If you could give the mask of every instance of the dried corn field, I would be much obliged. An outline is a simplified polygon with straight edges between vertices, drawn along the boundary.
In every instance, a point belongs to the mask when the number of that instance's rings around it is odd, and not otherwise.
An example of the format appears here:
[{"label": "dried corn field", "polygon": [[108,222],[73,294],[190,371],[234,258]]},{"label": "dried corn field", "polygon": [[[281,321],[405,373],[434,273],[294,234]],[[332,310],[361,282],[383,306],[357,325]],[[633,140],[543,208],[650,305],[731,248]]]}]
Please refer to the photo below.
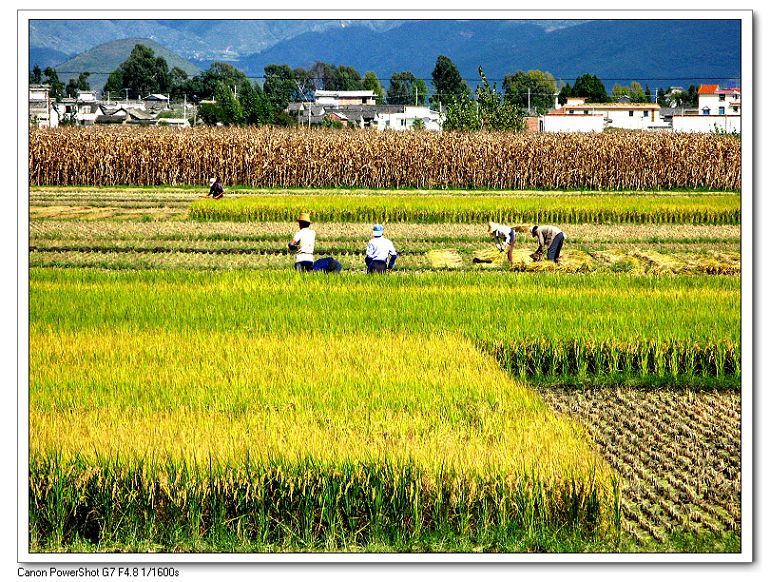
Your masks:
[{"label": "dried corn field", "polygon": [[226,184],[276,188],[302,187],[307,188],[341,187],[362,188],[462,188],[643,190],[682,188],[738,191],[741,187],[741,141],[727,136],[684,134],[555,134],[380,132],[367,131],[347,132],[266,128],[213,128],[182,131],[165,128],[58,128],[54,130],[31,130],[29,145],[29,180],[32,185],[79,185],[102,186],[127,185],[202,185],[213,175],[219,175]]},{"label": "dried corn field", "polygon": [[623,529],[638,543],[663,542],[671,532],[708,532],[720,535],[732,533],[741,535],[741,398],[736,392],[641,391],[625,388],[606,388],[581,391],[554,389],[539,390],[551,407],[580,421],[589,429],[600,450],[623,479],[621,506]]}]

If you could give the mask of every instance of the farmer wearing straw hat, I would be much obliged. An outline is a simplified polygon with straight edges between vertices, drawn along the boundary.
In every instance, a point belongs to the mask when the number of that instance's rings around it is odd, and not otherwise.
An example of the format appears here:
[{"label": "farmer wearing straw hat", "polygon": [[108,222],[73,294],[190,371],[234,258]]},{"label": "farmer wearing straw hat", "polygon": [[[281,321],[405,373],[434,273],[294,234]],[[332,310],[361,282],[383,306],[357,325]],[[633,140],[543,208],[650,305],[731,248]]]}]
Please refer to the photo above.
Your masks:
[{"label": "farmer wearing straw hat", "polygon": [[554,226],[548,225],[535,225],[530,228],[531,236],[537,238],[539,245],[534,254],[535,257],[540,257],[545,250],[547,253],[546,259],[554,261],[556,264],[560,264],[560,254],[563,243],[566,237],[562,230]]},{"label": "farmer wearing straw hat", "polygon": [[509,264],[513,264],[513,258],[512,254],[515,241],[515,232],[514,228],[490,221],[488,223],[488,232],[495,240],[498,249],[502,252],[504,245],[507,246],[507,256]]},{"label": "farmer wearing straw hat", "polygon": [[295,261],[295,269],[300,272],[313,271],[313,258],[316,232],[310,228],[310,217],[308,212],[301,212],[298,218],[299,230],[288,245],[289,251],[296,252]]},{"label": "farmer wearing straw hat", "polygon": [[224,193],[224,189],[222,185],[219,177],[215,178],[211,178],[209,182],[210,188],[209,194],[206,196],[211,196],[215,199],[221,199]]},{"label": "farmer wearing straw hat", "polygon": [[373,226],[372,237],[367,246],[365,260],[367,267],[367,273],[379,273],[390,272],[394,265],[397,257],[397,252],[392,242],[383,236],[384,228],[380,223]]}]

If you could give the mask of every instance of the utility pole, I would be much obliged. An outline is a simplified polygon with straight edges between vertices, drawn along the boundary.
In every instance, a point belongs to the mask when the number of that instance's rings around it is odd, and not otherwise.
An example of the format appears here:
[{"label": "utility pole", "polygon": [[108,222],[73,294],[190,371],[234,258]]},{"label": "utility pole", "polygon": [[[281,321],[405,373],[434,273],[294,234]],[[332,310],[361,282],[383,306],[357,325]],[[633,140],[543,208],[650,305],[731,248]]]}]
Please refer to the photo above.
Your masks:
[{"label": "utility pole", "polygon": [[527,108],[528,114],[531,114],[531,109],[530,100],[531,90],[528,86],[527,92],[528,90],[527,104],[528,102]]}]

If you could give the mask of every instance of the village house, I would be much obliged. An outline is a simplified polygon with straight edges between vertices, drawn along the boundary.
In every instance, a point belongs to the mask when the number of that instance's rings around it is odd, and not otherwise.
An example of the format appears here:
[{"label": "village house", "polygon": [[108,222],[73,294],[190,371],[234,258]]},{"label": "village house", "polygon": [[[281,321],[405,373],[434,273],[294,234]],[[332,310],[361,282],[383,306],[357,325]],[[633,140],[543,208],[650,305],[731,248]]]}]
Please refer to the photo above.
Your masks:
[{"label": "village house", "polygon": [[107,124],[121,124],[144,125],[155,125],[157,120],[155,115],[140,109],[126,107],[119,104],[116,108],[102,108],[102,113],[96,116],[95,123],[100,125]]},{"label": "village house", "polygon": [[[404,116],[406,105],[366,104],[333,105],[316,102],[289,103],[286,111],[295,118],[300,126],[320,126],[326,121],[342,123],[346,127],[386,129],[386,127],[396,129],[388,125],[388,121],[402,129],[401,119],[390,118],[387,116]],[[429,120],[438,120],[438,114],[434,111]],[[413,124],[414,118],[411,123],[405,122],[410,128]]]},{"label": "village house", "polygon": [[689,132],[714,132],[741,133],[741,88],[722,88],[717,84],[701,84],[698,90],[698,107],[696,111],[672,115],[672,127],[674,131]]},{"label": "village house", "polygon": [[50,85],[38,84],[33,84],[29,86],[29,114],[30,124],[35,125],[40,128],[49,127],[57,127],[59,124],[59,113],[54,104],[54,100],[49,97]]},{"label": "village house", "polygon": [[320,105],[336,106],[355,105],[371,105],[376,103],[376,96],[373,90],[343,91],[315,90],[315,104]]},{"label": "village house", "polygon": [[423,106],[401,106],[401,111],[377,113],[376,121],[376,128],[381,131],[388,130],[394,130],[398,131],[411,130],[417,125],[428,131],[441,131],[442,127],[442,119],[440,113]]},{"label": "village house", "polygon": [[572,97],[561,107],[554,110],[543,116],[543,125],[542,130],[546,132],[565,131],[599,132],[609,128],[641,130],[658,128],[663,126],[659,113],[661,107],[656,103],[634,103],[630,102],[612,103],[586,103],[585,98],[577,97]]}]

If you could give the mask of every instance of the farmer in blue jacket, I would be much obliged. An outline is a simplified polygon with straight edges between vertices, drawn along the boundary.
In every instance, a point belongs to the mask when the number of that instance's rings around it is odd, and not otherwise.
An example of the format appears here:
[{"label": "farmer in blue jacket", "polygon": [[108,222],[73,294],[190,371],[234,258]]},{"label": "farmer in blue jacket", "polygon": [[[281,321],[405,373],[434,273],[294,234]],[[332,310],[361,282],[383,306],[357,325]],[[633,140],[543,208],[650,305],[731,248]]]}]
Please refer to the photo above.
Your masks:
[{"label": "farmer in blue jacket", "polygon": [[381,273],[390,272],[394,265],[398,255],[394,246],[390,240],[383,236],[384,228],[380,223],[373,226],[372,237],[367,246],[365,260],[367,267],[367,273]]}]

